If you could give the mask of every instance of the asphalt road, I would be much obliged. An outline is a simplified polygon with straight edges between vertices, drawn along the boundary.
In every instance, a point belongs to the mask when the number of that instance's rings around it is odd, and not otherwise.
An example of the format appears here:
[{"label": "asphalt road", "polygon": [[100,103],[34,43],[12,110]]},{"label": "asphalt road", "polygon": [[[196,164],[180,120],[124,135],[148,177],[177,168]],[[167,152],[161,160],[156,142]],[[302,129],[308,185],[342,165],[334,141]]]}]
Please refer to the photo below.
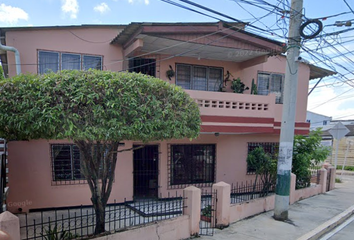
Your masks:
[{"label": "asphalt road", "polygon": [[346,221],[320,239],[321,240],[353,240],[354,238],[354,216],[353,216]]}]

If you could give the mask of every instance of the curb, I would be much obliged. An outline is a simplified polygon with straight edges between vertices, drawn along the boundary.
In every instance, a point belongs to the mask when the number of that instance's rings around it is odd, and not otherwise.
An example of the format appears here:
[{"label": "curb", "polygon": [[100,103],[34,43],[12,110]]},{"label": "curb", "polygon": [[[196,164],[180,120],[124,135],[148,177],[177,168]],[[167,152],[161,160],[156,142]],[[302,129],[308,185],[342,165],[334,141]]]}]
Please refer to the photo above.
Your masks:
[{"label": "curb", "polygon": [[325,234],[329,232],[352,216],[354,213],[354,205],[353,205],[343,212],[334,217],[313,230],[304,235],[297,239],[298,240],[314,240],[318,239]]}]

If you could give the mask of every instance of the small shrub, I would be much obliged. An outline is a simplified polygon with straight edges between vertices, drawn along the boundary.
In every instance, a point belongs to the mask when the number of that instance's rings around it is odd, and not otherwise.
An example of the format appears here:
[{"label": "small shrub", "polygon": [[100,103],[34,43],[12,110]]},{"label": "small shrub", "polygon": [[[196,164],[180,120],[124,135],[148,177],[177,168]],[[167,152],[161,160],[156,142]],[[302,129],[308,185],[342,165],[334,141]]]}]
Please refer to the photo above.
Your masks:
[{"label": "small shrub", "polygon": [[53,229],[52,229],[50,225],[48,230],[45,230],[45,234],[42,234],[42,237],[47,240],[71,240],[76,238],[80,236],[76,234],[72,234],[71,232],[65,230],[61,230],[56,224]]},{"label": "small shrub", "polygon": [[211,217],[212,209],[211,205],[210,205],[206,206],[206,207],[202,209],[201,214],[202,216]]},{"label": "small shrub", "polygon": [[335,183],[342,183],[342,180],[339,178],[335,178]]}]

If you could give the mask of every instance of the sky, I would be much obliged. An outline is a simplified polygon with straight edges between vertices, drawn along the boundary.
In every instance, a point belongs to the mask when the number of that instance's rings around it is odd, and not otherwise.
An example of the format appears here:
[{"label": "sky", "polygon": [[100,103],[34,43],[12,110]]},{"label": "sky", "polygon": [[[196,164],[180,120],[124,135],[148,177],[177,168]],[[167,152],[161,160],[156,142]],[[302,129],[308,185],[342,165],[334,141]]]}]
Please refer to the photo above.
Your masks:
[{"label": "sky", "polygon": [[[214,22],[218,20],[167,4],[160,0],[34,0],[0,0],[0,27],[31,26],[73,25],[86,24],[127,24],[131,22]],[[324,115],[331,116],[335,119],[354,119],[354,79],[354,74],[354,31],[303,42],[306,49],[302,49],[302,56],[310,62],[335,71],[339,73],[334,77],[328,77],[323,79],[309,97],[308,110]],[[269,6],[263,5],[252,6],[239,0],[197,0],[193,1],[240,20],[250,22],[255,26],[269,31],[262,32],[263,36],[285,42],[283,37],[287,35],[288,22],[286,16],[282,18],[280,13],[274,14],[276,12],[269,13]],[[329,33],[351,28],[331,26],[337,21],[354,20],[354,14],[346,4],[344,0],[304,0],[304,13],[307,18],[321,18],[324,25],[323,33]],[[287,10],[290,0],[266,0],[270,3]],[[346,0],[350,7],[354,10],[354,0]],[[347,13],[336,17],[323,18],[339,13]],[[316,80],[311,80],[310,88],[314,86]],[[262,0],[253,0],[249,2],[261,2]],[[311,54],[305,52],[311,49]],[[220,17],[222,19],[228,21],[229,19]],[[247,28],[251,31],[255,30]]]}]

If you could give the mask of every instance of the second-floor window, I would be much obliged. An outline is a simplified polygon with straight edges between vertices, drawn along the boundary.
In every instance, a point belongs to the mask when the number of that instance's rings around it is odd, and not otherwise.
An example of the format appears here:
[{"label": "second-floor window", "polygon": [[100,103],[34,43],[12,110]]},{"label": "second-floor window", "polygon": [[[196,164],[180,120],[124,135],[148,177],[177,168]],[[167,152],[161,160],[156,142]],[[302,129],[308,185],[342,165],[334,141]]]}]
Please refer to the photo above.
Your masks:
[{"label": "second-floor window", "polygon": [[38,53],[38,74],[42,74],[46,73],[50,71],[56,72],[60,70],[84,70],[93,69],[102,70],[102,56],[88,55],[72,53],[57,52],[51,51],[44,51],[40,50]]},{"label": "second-floor window", "polygon": [[270,93],[275,93],[276,95],[276,103],[280,104],[283,103],[283,94],[284,76],[283,74],[267,73],[258,73],[257,90],[258,95],[267,95]]},{"label": "second-floor window", "polygon": [[202,66],[191,65],[181,64],[176,64],[176,85],[180,86],[185,89],[199,90],[206,91],[218,91],[222,83],[223,75],[223,69],[221,68]]}]

